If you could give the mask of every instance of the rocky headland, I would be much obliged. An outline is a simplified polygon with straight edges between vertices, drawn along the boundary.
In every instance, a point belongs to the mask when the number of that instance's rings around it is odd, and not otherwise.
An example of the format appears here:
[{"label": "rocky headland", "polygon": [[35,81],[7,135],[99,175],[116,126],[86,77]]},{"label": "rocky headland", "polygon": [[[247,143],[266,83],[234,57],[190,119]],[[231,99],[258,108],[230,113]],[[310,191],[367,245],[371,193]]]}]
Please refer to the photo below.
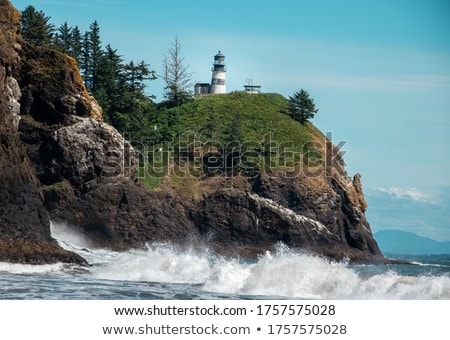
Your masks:
[{"label": "rocky headland", "polygon": [[[286,176],[286,170],[279,168],[250,175],[239,173],[230,178],[227,174],[204,174],[195,178],[195,190],[186,190],[185,179],[174,180],[169,173],[157,188],[148,188],[140,184],[135,150],[118,131],[103,121],[101,108],[85,88],[75,61],[67,55],[28,44],[19,35],[19,14],[7,0],[0,0],[0,231],[0,261],[32,263],[65,262],[85,263],[81,257],[61,249],[50,235],[49,220],[63,221],[87,236],[95,246],[119,250],[144,247],[149,242],[169,242],[182,247],[207,247],[224,255],[254,257],[280,243],[296,249],[337,259],[348,258],[355,261],[378,262],[384,261],[364,214],[366,207],[359,174],[351,178],[347,175],[338,149],[323,137],[323,155],[331,155],[327,161],[315,168],[314,176],[301,172],[295,176]],[[175,158],[172,166],[180,166]]]}]

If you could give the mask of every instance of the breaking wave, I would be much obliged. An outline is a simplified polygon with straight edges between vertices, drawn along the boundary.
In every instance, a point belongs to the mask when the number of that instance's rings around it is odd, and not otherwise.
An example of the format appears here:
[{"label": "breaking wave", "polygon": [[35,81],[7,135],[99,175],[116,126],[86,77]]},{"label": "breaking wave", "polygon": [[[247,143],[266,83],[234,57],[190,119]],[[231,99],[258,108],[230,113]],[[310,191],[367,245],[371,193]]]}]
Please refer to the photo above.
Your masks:
[{"label": "breaking wave", "polygon": [[202,291],[220,293],[235,296],[260,296],[294,298],[329,299],[450,299],[450,277],[448,271],[437,275],[426,274],[423,264],[413,266],[420,269],[416,275],[406,275],[398,273],[395,266],[364,266],[363,274],[358,266],[350,266],[345,262],[334,262],[318,257],[300,253],[279,245],[275,251],[266,253],[257,260],[252,262],[221,257],[204,250],[195,249],[181,250],[167,244],[151,244],[144,250],[134,250],[120,253],[107,250],[93,250],[87,239],[75,233],[63,225],[52,224],[52,233],[62,246],[78,253],[94,265],[88,271],[92,279],[103,280],[194,284],[201,287]]},{"label": "breaking wave", "polygon": [[205,249],[181,250],[168,244],[149,244],[147,249],[116,252],[92,247],[88,239],[64,225],[52,223],[52,234],[62,246],[83,256],[92,265],[88,268],[65,264],[31,265],[0,263],[0,292],[9,298],[42,298],[107,299],[116,298],[175,299],[179,298],[202,299],[232,298],[259,299],[295,298],[304,299],[450,299],[450,268],[446,265],[429,264],[418,261],[409,265],[352,266],[345,262],[333,262],[322,258],[301,253],[280,245],[273,252],[268,252],[254,261],[247,261],[237,258],[220,257]]}]

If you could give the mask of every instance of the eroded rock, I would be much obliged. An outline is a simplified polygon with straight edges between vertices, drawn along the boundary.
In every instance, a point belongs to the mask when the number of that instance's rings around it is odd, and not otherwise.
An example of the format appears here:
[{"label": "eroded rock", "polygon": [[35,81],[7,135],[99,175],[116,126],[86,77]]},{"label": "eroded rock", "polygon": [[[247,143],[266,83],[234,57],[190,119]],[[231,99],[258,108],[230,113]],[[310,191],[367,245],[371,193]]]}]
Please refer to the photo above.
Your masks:
[{"label": "eroded rock", "polygon": [[43,206],[42,197],[37,186],[38,182],[28,159],[26,149],[20,141],[19,134],[17,130],[20,91],[14,76],[19,66],[20,37],[18,33],[20,25],[20,14],[7,0],[0,0],[0,160],[0,261],[7,261],[33,263],[52,262],[69,262],[84,263],[80,257],[59,247],[50,234],[48,214]]}]

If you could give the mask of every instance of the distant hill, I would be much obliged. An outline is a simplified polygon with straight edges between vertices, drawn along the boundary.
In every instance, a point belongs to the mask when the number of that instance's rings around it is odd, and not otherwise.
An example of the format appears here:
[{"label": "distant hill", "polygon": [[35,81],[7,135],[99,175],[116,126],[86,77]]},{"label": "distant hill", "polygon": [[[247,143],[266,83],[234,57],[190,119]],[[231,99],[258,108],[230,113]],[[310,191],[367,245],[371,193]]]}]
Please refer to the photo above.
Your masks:
[{"label": "distant hill", "polygon": [[379,246],[383,253],[406,254],[411,254],[415,255],[424,254],[450,254],[450,242],[439,242],[429,238],[420,236],[414,233],[397,230],[384,230],[373,234]]}]

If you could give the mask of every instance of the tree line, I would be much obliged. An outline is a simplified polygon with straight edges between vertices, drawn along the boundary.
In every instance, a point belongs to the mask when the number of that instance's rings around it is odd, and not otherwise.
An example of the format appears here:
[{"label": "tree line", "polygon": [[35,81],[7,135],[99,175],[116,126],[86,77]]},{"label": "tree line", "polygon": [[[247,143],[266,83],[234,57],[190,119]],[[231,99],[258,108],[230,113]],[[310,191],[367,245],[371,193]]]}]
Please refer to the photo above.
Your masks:
[{"label": "tree line", "polygon": [[28,6],[22,12],[21,32],[23,37],[33,45],[46,47],[69,55],[77,61],[85,84],[90,94],[94,96],[102,107],[105,120],[121,132],[130,134],[126,137],[136,141],[149,140],[157,142],[164,140],[170,140],[174,133],[173,128],[176,118],[171,116],[170,108],[192,100],[191,84],[191,75],[188,71],[181,53],[181,43],[177,37],[174,42],[169,48],[162,64],[163,71],[161,76],[165,82],[165,96],[163,102],[155,103],[155,96],[149,95],[146,91],[148,82],[157,78],[156,73],[145,61],[127,61],[109,44],[103,47],[98,21],[93,21],[86,32],[81,32],[78,26],[71,26],[66,22],[57,28],[50,21],[51,17],[45,15],[44,11],[38,11],[32,6]]}]

